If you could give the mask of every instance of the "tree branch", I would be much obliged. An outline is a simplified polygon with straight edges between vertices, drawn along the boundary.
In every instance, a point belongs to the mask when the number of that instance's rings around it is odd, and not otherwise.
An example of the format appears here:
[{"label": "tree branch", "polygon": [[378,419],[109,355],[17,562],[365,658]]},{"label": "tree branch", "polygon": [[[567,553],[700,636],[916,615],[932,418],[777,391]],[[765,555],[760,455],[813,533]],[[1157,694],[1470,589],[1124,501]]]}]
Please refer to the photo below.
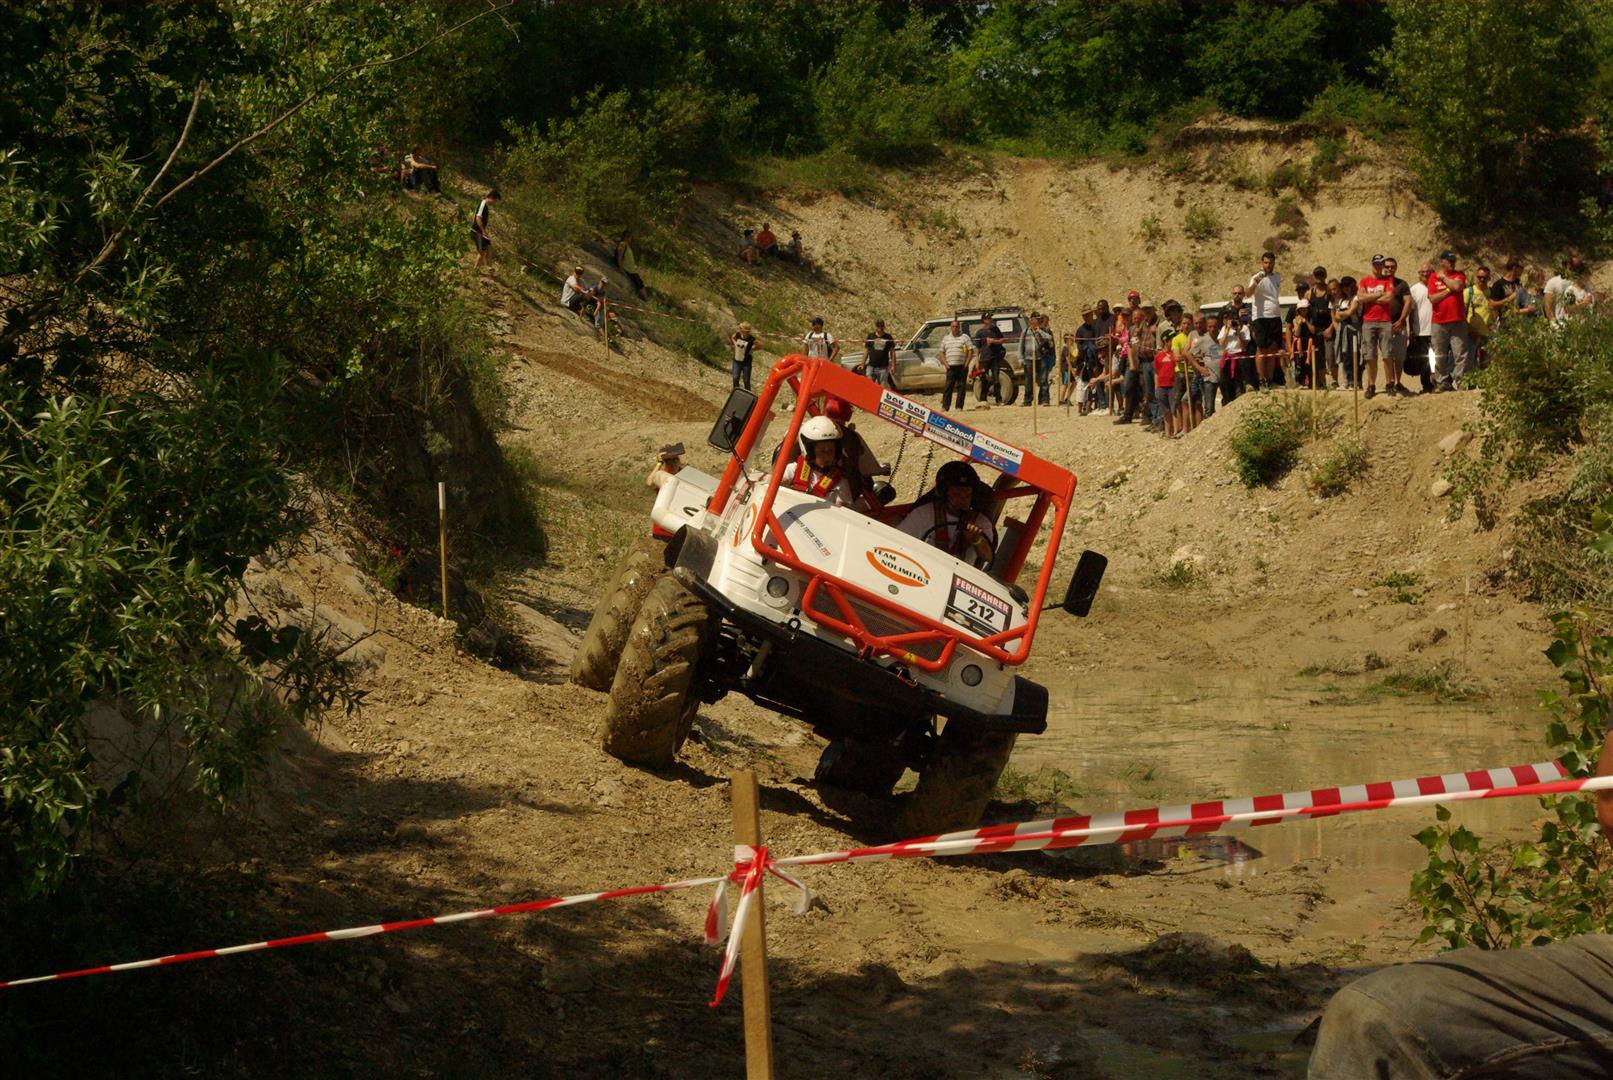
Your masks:
[{"label": "tree branch", "polygon": [[489,15],[497,14],[513,6],[516,0],[507,0],[504,4],[478,13],[440,32],[411,50],[398,56],[352,64],[338,72],[268,123],[238,140],[210,162],[173,187],[154,203],[150,209],[154,213],[179,193],[203,177],[239,150],[274,130],[321,95],[340,80],[367,70],[391,65],[408,59],[434,44]]}]

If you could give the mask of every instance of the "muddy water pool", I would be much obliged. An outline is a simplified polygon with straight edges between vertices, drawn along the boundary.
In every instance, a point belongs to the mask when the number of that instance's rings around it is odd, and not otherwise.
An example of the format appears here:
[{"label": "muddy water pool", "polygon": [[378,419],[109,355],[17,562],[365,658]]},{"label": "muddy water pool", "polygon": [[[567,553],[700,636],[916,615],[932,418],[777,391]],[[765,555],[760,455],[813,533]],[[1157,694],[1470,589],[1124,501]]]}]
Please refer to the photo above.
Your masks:
[{"label": "muddy water pool", "polygon": [[[1245,672],[1174,677],[1128,672],[1109,678],[1083,674],[1079,687],[1050,680],[1051,705],[1047,733],[1019,739],[1012,764],[1044,782],[1054,769],[1067,773],[1073,793],[1061,793],[1061,801],[1085,814],[1228,797],[1240,797],[1534,762],[1548,758],[1542,739],[1544,720],[1532,695],[1516,694],[1458,703],[1437,703],[1427,696],[1385,693],[1374,676],[1264,676]],[[1229,875],[1252,875],[1323,855],[1357,871],[1363,885],[1392,884],[1403,891],[1409,872],[1425,864],[1424,852],[1410,836],[1434,819],[1431,807],[1343,815],[1236,831],[1233,840],[1200,841],[1203,855],[1223,861]],[[1536,800],[1521,798],[1455,805],[1456,819],[1484,835],[1521,834],[1541,814]]]}]

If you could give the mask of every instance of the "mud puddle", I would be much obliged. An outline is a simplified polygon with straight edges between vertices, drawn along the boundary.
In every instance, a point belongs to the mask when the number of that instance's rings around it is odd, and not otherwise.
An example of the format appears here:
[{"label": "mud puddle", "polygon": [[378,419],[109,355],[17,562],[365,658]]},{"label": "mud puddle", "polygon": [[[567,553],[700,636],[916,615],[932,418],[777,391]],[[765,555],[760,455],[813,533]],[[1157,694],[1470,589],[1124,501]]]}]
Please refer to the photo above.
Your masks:
[{"label": "mud puddle", "polygon": [[[1176,678],[1128,673],[1111,681],[1085,679],[1080,689],[1053,684],[1048,732],[1038,737],[1021,737],[1014,756],[1015,769],[1045,776],[1057,769],[1070,777],[1060,800],[1079,812],[1094,813],[1220,798],[1256,795],[1540,761],[1548,756],[1541,741],[1543,719],[1531,696],[1512,695],[1458,703],[1437,703],[1424,696],[1385,695],[1372,677],[1263,677],[1242,672]],[[1259,876],[1317,858],[1328,863],[1333,909],[1321,920],[1351,937],[1377,922],[1384,900],[1404,897],[1409,874],[1426,863],[1425,853],[1411,836],[1434,819],[1430,808],[1413,808],[1292,822],[1187,841],[1165,839],[1127,845],[1108,857],[1134,866],[1195,860],[1200,872],[1240,878]],[[1456,819],[1484,835],[1520,834],[1541,812],[1532,798],[1460,804]]]}]

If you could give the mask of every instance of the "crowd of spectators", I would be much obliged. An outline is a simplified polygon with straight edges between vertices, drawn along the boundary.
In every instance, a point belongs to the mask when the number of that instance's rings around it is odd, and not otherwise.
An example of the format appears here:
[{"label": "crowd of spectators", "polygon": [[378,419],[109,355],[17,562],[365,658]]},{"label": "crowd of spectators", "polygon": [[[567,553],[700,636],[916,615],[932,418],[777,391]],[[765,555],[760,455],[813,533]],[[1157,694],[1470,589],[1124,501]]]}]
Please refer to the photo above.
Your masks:
[{"label": "crowd of spectators", "polygon": [[1575,254],[1554,277],[1509,260],[1499,277],[1482,264],[1468,277],[1454,251],[1444,251],[1407,282],[1393,256],[1375,255],[1363,276],[1331,276],[1322,265],[1299,275],[1292,294],[1285,294],[1275,254],[1267,251],[1249,282],[1233,284],[1227,300],[1189,311],[1173,298],[1157,306],[1133,289],[1122,303],[1100,300],[1083,310],[1080,328],[1064,335],[1058,358],[1059,402],[1084,415],[1111,415],[1115,424],[1143,423],[1168,437],[1184,435],[1240,394],[1277,386],[1358,391],[1366,398],[1447,392],[1469,388],[1469,376],[1487,365],[1490,342],[1509,327],[1541,317],[1558,323],[1593,308],[1599,298],[1589,285],[1587,264]]}]

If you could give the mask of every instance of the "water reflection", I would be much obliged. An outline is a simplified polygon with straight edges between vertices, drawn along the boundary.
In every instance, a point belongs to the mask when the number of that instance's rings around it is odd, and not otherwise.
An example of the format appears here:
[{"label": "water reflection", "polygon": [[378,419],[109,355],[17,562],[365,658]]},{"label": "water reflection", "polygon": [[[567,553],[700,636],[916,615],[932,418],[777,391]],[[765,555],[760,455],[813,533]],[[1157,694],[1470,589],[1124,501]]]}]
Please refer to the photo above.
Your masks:
[{"label": "water reflection", "polygon": [[[1016,768],[1032,772],[1043,767],[1065,770],[1082,793],[1077,810],[1092,813],[1410,777],[1539,761],[1547,756],[1542,742],[1543,720],[1531,696],[1441,705],[1421,696],[1383,695],[1374,675],[1339,677],[1270,676],[1256,673],[1198,674],[1174,678],[1129,673],[1111,680],[1084,678],[1082,686],[1052,684],[1048,732],[1020,739],[1013,758]],[[1247,847],[1249,832],[1230,833],[1238,845],[1187,850],[1224,861],[1227,874],[1248,875],[1323,856],[1360,870],[1364,881],[1381,878],[1403,885],[1406,873],[1425,864],[1424,852],[1410,836],[1434,819],[1430,808],[1349,814],[1262,827],[1257,834],[1260,851]],[[1537,801],[1522,798],[1452,804],[1458,820],[1484,835],[1520,834],[1541,813]],[[1174,859],[1184,840],[1164,839],[1159,854],[1137,853],[1137,857]]]}]

